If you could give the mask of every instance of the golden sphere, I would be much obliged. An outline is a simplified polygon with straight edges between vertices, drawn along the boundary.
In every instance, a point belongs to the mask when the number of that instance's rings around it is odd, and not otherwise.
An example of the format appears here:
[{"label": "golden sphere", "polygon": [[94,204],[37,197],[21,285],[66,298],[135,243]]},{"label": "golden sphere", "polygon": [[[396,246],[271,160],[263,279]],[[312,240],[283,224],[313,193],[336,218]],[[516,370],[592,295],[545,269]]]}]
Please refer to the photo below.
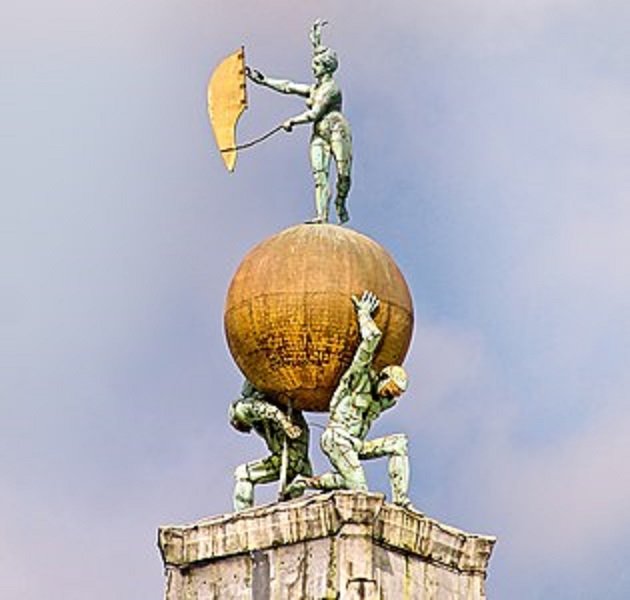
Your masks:
[{"label": "golden sphere", "polygon": [[266,239],[249,252],[238,268],[228,290],[224,318],[226,337],[233,358],[245,376],[259,389],[286,403],[289,399],[295,408],[312,411],[326,411],[340,377],[350,364],[359,343],[358,326],[351,295],[360,296],[365,289],[374,292],[381,301],[374,320],[384,334],[373,365],[376,370],[390,364],[401,364],[409,347],[413,326],[413,306],[408,287],[399,269],[384,248],[371,239],[348,228],[328,224],[294,226]]}]

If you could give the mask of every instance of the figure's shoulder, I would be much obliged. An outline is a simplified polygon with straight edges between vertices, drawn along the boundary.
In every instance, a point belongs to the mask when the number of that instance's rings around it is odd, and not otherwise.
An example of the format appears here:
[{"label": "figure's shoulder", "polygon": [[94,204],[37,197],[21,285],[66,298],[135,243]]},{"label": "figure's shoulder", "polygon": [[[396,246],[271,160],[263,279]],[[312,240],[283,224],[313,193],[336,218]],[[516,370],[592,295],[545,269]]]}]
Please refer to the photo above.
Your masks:
[{"label": "figure's shoulder", "polygon": [[314,92],[319,95],[328,97],[333,96],[340,95],[341,91],[334,79],[331,79],[324,82],[314,85],[313,88]]}]

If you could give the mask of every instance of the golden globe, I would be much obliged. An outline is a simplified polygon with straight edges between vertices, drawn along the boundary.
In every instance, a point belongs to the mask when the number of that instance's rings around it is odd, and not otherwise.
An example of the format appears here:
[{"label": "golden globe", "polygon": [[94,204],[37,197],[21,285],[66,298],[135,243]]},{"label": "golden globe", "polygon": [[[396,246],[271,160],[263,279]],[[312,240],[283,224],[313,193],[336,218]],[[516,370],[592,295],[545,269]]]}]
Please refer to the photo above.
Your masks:
[{"label": "golden globe", "polygon": [[413,303],[404,277],[387,251],[372,239],[351,229],[330,224],[306,225],[292,227],[270,237],[252,249],[239,266],[230,284],[225,305],[224,322],[228,345],[234,359],[244,375],[259,389],[271,395],[278,401],[306,411],[326,411],[340,377],[350,364],[359,343],[358,327],[351,297],[367,290],[374,292],[381,301],[374,320],[384,334],[373,364],[377,370],[389,364],[402,364],[410,344],[413,327]]}]

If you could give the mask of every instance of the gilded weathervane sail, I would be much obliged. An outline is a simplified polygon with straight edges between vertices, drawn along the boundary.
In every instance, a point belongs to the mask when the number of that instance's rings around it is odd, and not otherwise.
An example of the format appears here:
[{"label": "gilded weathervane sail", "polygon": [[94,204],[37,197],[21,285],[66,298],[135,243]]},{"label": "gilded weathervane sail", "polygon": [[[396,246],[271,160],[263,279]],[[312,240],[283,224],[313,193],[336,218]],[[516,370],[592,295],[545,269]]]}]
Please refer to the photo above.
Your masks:
[{"label": "gilded weathervane sail", "polygon": [[208,88],[208,113],[218,147],[227,169],[231,172],[234,171],[237,156],[236,139],[236,125],[241,115],[247,107],[244,46],[223,60],[215,69],[209,81]]}]

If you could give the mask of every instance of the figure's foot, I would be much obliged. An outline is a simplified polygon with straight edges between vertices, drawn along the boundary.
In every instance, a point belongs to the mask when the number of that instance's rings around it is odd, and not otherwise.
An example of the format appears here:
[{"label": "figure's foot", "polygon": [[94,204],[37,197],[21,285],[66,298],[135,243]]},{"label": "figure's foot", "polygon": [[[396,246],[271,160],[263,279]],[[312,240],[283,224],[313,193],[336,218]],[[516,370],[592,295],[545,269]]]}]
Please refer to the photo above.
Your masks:
[{"label": "figure's foot", "polygon": [[421,511],[414,507],[408,497],[403,499],[394,501],[394,504],[412,512],[422,517],[425,515]]},{"label": "figure's foot", "polygon": [[305,491],[309,484],[309,479],[301,475],[297,475],[287,486],[283,494],[282,495],[282,499],[285,500],[296,498],[303,495]]},{"label": "figure's foot", "polygon": [[305,221],[305,224],[323,224],[327,222],[327,219],[324,218],[319,216],[317,216],[309,220]]},{"label": "figure's foot", "polygon": [[253,507],[253,502],[249,502],[247,501],[243,502],[236,499],[235,499],[233,504],[234,508],[234,512],[239,512],[245,510],[247,510]]},{"label": "figure's foot", "polygon": [[339,207],[341,208],[337,208],[337,215],[340,226],[348,222],[349,220],[349,214],[345,207]]}]

